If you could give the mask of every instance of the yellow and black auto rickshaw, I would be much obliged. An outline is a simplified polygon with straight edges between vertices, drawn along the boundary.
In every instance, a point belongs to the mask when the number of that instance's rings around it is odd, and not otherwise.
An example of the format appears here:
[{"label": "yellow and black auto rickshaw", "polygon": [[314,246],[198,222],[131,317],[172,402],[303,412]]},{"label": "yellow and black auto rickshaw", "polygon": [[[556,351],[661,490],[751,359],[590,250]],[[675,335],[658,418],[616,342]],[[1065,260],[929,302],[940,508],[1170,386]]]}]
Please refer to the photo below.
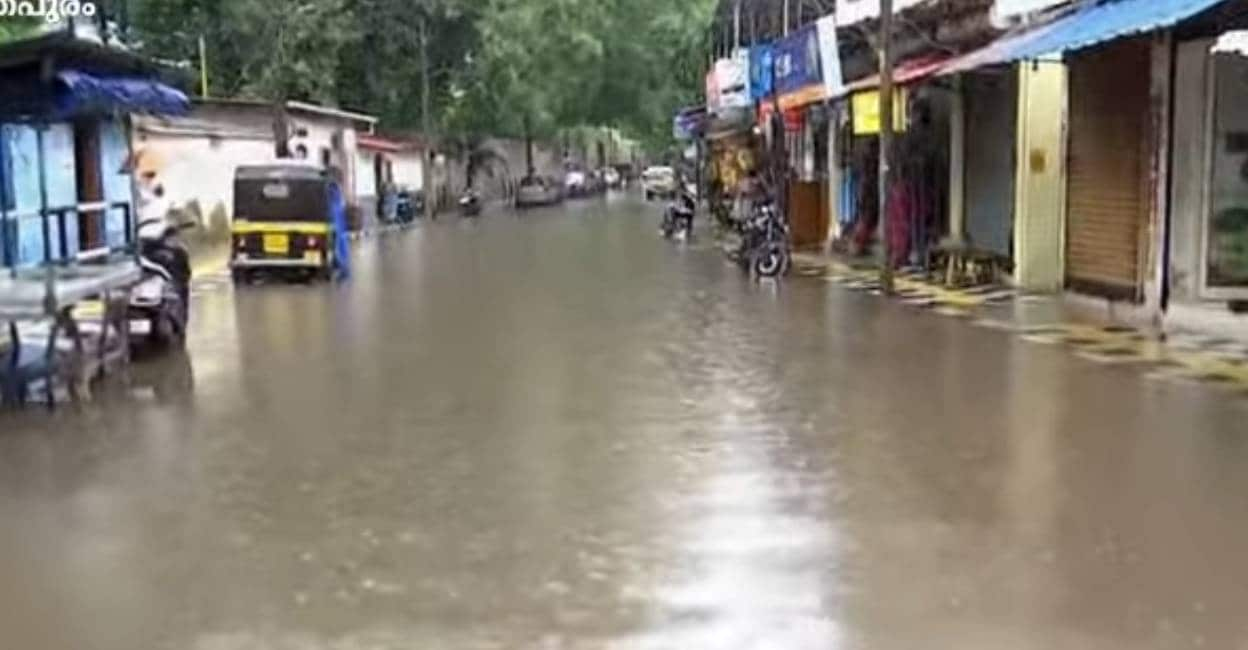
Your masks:
[{"label": "yellow and black auto rickshaw", "polygon": [[331,207],[330,179],[324,170],[309,165],[279,164],[274,165],[241,166],[236,169],[234,184],[234,219],[231,231],[231,272],[235,281],[246,280],[259,273],[275,272],[290,276],[331,278],[334,270],[335,230]]}]

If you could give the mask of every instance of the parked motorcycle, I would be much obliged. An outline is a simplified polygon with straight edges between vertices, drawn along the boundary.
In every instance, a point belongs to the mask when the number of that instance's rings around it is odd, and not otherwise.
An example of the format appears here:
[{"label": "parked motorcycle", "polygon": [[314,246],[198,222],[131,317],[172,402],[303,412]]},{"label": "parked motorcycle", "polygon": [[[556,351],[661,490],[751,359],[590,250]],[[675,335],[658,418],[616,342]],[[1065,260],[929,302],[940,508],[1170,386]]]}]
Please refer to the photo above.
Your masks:
[{"label": "parked motorcycle", "polygon": [[741,226],[741,245],[738,251],[738,260],[741,265],[761,277],[777,277],[787,273],[791,264],[790,241],[790,233],[788,224],[781,214],[772,200],[766,199],[755,204],[754,208]]},{"label": "parked motorcycle", "polygon": [[686,238],[692,233],[694,217],[696,210],[696,201],[695,194],[690,187],[685,187],[679,192],[665,210],[660,230],[665,239],[678,235]]},{"label": "parked motorcycle", "polygon": [[416,218],[424,213],[425,206],[423,191],[414,191],[405,189],[398,191],[396,199],[396,215],[399,223],[406,224],[412,223]]},{"label": "parked motorcycle", "polygon": [[458,203],[461,215],[464,217],[477,217],[481,212],[482,208],[481,199],[478,193],[474,190],[469,189],[459,198]]},{"label": "parked motorcycle", "polygon": [[169,225],[163,217],[142,220],[138,225],[139,260],[142,276],[139,283],[132,289],[128,308],[131,336],[145,336],[148,341],[158,347],[180,347],[184,346],[189,319],[189,296],[192,273],[188,253],[179,235],[182,231],[192,228],[195,224]]}]

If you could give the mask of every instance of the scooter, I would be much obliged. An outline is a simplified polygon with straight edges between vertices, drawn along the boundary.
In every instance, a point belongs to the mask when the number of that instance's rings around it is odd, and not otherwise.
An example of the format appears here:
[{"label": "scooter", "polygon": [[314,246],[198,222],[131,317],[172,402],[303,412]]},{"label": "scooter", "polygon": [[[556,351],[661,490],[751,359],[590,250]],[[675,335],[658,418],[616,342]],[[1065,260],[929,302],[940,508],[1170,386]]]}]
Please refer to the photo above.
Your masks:
[{"label": "scooter", "polygon": [[686,238],[692,233],[694,216],[696,212],[696,201],[694,193],[687,187],[682,189],[668,206],[665,211],[660,230],[663,237],[668,238],[678,235]]},{"label": "scooter", "polygon": [[743,267],[761,277],[776,277],[786,274],[791,266],[790,239],[790,232],[788,224],[771,199],[765,199],[755,205],[750,215],[742,225],[742,242],[736,258]]},{"label": "scooter", "polygon": [[469,189],[460,197],[458,203],[461,215],[464,217],[475,217],[479,215],[482,209],[480,195],[474,190]]},{"label": "scooter", "polygon": [[396,215],[399,223],[404,224],[411,224],[418,217],[424,213],[424,203],[423,192],[406,190],[403,190],[397,193],[396,206]]},{"label": "scooter", "polygon": [[170,225],[162,217],[142,220],[138,225],[139,259],[142,275],[139,283],[132,289],[127,312],[131,336],[145,336],[148,342],[159,348],[184,346],[189,319],[189,293],[192,274],[188,253],[179,236],[182,231],[194,227],[194,224]]}]

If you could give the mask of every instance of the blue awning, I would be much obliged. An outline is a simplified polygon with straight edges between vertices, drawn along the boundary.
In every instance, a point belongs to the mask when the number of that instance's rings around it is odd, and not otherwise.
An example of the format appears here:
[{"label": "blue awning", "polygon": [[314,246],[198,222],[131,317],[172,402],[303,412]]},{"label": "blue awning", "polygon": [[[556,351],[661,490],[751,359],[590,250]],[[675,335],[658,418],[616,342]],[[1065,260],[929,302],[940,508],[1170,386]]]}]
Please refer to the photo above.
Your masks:
[{"label": "blue awning", "polygon": [[1051,22],[1021,33],[1006,36],[984,47],[951,61],[941,70],[940,75],[962,72],[985,66],[1059,55],[1123,37],[1141,34],[1168,27],[1213,7],[1225,0],[1111,0],[1103,3],[1076,10]]},{"label": "blue awning", "polygon": [[186,115],[190,109],[190,102],[185,94],[172,87],[151,79],[135,77],[108,77],[94,75],[75,70],[62,70],[56,74],[55,112],[62,117],[101,112],[123,112],[162,115]]}]

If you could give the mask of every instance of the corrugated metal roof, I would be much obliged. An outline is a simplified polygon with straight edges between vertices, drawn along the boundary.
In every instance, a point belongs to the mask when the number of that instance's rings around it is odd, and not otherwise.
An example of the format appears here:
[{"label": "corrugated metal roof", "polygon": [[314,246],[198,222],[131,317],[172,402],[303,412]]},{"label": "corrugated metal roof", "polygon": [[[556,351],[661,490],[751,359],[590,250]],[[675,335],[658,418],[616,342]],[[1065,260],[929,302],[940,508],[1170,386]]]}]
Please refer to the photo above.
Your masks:
[{"label": "corrugated metal roof", "polygon": [[965,71],[988,65],[1045,57],[1088,47],[1118,38],[1140,34],[1171,26],[1221,3],[1226,0],[1113,0],[1104,3],[1076,10],[1053,21],[1024,32],[1004,37],[980,49],[951,61],[939,74],[948,74]]}]

